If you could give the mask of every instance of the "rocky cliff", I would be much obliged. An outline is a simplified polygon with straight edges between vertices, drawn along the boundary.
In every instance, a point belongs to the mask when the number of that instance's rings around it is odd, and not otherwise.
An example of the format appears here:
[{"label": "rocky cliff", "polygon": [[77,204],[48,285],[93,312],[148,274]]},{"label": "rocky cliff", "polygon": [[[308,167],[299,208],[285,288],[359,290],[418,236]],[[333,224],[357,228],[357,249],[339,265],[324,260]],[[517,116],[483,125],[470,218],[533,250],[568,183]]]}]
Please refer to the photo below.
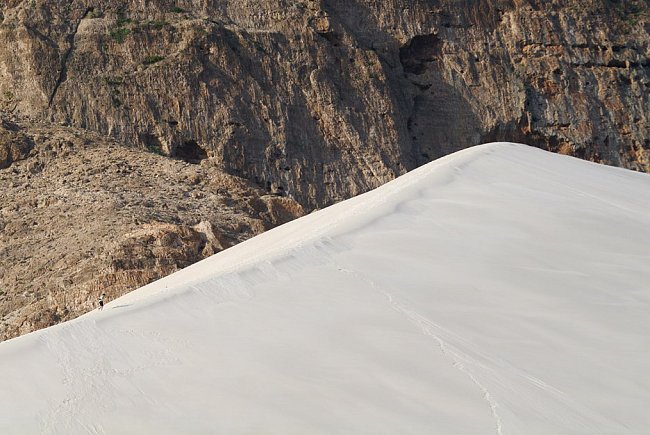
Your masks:
[{"label": "rocky cliff", "polygon": [[[111,155],[132,168],[130,177],[143,189],[154,179],[169,178],[168,182],[140,192],[132,203],[100,195],[92,184],[83,200],[69,205],[71,237],[81,237],[76,219],[97,226],[99,250],[136,252],[130,241],[124,241],[119,249],[106,247],[127,234],[138,240],[146,264],[124,266],[143,271],[139,284],[201,258],[182,250],[168,255],[183,257],[166,270],[152,246],[164,245],[169,230],[192,247],[201,238],[195,226],[205,219],[219,232],[249,236],[273,224],[267,213],[282,199],[293,216],[366,191],[435,158],[472,145],[493,140],[512,140],[595,161],[642,171],[650,171],[650,6],[644,0],[385,0],[174,0],[7,0],[0,7],[0,108],[10,115],[0,131],[0,169],[2,183],[52,199],[52,190],[65,177],[109,177]],[[172,220],[155,197],[145,206],[152,193],[180,188],[168,197],[167,208],[189,200],[178,192],[189,188],[178,174],[203,179],[205,186],[222,181],[236,191],[228,201],[216,197],[210,212],[180,213]],[[18,283],[31,269],[30,263],[11,264],[5,246],[1,282],[5,292],[24,293],[30,284]],[[22,191],[14,190],[2,197],[2,218],[7,226],[39,215],[38,201],[22,205],[18,215],[11,212]],[[26,233],[9,233],[4,228],[1,244],[25,245],[24,255],[40,262],[42,247],[22,241]],[[51,152],[44,137],[80,137],[68,151]],[[220,220],[223,214],[260,223],[239,234]],[[110,255],[94,252],[87,270],[112,270]],[[126,213],[127,204],[139,210],[128,225],[117,224],[114,216]],[[110,182],[126,196],[133,187],[121,174]],[[263,195],[268,199],[260,211],[249,204]],[[93,217],[94,211],[105,213],[100,220]],[[34,297],[47,306],[46,296]]]}]

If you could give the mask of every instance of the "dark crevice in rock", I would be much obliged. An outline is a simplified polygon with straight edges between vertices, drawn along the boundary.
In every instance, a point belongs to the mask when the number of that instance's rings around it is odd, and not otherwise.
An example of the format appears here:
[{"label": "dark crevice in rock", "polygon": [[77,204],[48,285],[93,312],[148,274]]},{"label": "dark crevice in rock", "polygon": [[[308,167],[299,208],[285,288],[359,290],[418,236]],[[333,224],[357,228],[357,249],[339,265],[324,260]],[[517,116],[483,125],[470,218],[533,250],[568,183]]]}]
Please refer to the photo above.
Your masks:
[{"label": "dark crevice in rock", "polygon": [[424,74],[428,64],[436,60],[440,53],[442,42],[435,33],[426,35],[419,35],[412,38],[407,44],[400,48],[399,53],[399,58],[405,72],[418,75]]},{"label": "dark crevice in rock", "polygon": [[0,128],[11,131],[12,132],[17,132],[22,130],[20,126],[17,124],[9,120],[3,119],[1,120],[0,121]]},{"label": "dark crevice in rock", "polygon": [[198,145],[198,143],[194,140],[187,140],[175,149],[173,156],[179,159],[192,164],[197,164],[208,157],[205,149]]},{"label": "dark crevice in rock", "polygon": [[325,32],[323,33],[318,33],[319,37],[320,36],[329,42],[332,46],[337,47],[341,44],[340,37],[339,35],[333,32]]},{"label": "dark crevice in rock", "polygon": [[73,30],[71,34],[66,38],[69,42],[69,46],[67,50],[64,54],[62,59],[61,66],[58,77],[56,81],[48,102],[48,108],[51,107],[55,97],[61,84],[66,80],[67,76],[67,64],[70,57],[75,47],[75,40],[78,29],[81,22],[94,8],[88,7],[85,11],[80,19],[76,22]]},{"label": "dark crevice in rock", "polygon": [[160,140],[156,135],[149,133],[142,133],[139,137],[140,141],[144,146],[147,150],[153,153],[163,155],[163,149],[162,144]]},{"label": "dark crevice in rock", "polygon": [[620,68],[625,68],[626,66],[626,62],[621,60],[613,59],[607,63],[607,67]]}]

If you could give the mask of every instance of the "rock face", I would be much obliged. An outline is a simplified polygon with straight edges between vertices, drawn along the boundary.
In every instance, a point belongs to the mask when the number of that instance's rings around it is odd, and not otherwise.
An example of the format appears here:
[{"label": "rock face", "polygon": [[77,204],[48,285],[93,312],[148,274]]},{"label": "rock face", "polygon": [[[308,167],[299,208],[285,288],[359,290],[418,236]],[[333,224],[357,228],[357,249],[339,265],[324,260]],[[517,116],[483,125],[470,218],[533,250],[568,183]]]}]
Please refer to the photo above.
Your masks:
[{"label": "rock face", "polygon": [[467,146],[494,139],[510,139],[610,164],[648,171],[648,127],[650,72],[648,5],[645,1],[582,0],[376,1],[364,0],[292,1],[280,0],[218,1],[114,0],[88,1],[10,0],[3,8],[0,37],[0,91],[6,107],[38,119],[50,119],[108,135],[126,143],[189,159],[206,159],[223,170],[253,180],[265,188],[279,190],[310,207],[321,207],[378,185],[422,163]]},{"label": "rock face", "polygon": [[[3,192],[0,286],[16,296],[13,314],[26,303],[52,308],[41,320],[5,321],[4,331],[24,331],[70,315],[71,306],[89,308],[88,295],[112,284],[116,294],[156,278],[290,218],[374,188],[423,163],[471,145],[494,140],[516,141],[600,162],[643,171],[650,171],[650,7],[645,0],[385,0],[146,0],[6,0],[0,7],[0,109],[7,113],[0,129],[0,170]],[[74,252],[60,266],[77,275],[47,275],[50,259],[34,247],[57,244],[29,237],[44,237],[34,224],[43,218],[55,224],[59,241],[69,238],[93,250]],[[69,289],[72,281],[75,304],[63,303],[43,288]],[[56,195],[77,185],[73,200]],[[111,192],[92,182],[110,179]],[[29,189],[32,200],[22,196],[19,189]]]}]

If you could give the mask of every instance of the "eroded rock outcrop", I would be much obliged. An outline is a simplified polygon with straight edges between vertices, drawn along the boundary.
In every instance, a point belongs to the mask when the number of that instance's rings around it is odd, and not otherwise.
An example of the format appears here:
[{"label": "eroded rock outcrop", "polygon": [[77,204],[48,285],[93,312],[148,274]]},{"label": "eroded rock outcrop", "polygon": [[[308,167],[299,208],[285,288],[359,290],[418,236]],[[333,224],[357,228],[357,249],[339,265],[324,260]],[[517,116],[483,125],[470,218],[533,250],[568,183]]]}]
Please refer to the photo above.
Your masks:
[{"label": "eroded rock outcrop", "polygon": [[170,159],[152,152],[130,149],[120,144],[83,130],[47,125],[14,123],[34,145],[27,159],[18,160],[0,173],[0,340],[8,338],[75,317],[95,307],[97,296],[103,292],[111,299],[169,274],[304,213],[302,206],[288,198],[271,195],[248,181],[222,172],[212,166],[191,164],[179,159]]},{"label": "eroded rock outcrop", "polygon": [[648,4],[643,1],[580,0],[422,1],[236,1],[71,1],[27,0],[4,5],[0,34],[0,78],[4,104],[22,114],[86,128],[132,144],[191,160],[207,159],[225,171],[283,191],[309,207],[320,207],[374,187],[424,162],[467,146],[495,139],[517,140],[581,157],[640,170],[648,170],[649,57]]}]

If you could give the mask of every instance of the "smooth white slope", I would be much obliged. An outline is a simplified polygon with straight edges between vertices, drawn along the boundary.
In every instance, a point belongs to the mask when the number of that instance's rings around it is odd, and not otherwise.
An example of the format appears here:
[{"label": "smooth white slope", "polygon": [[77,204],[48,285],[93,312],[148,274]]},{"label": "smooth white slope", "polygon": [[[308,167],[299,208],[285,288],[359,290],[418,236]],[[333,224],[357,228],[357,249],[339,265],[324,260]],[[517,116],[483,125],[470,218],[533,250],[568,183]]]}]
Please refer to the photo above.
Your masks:
[{"label": "smooth white slope", "polygon": [[104,311],[0,344],[0,434],[291,433],[594,434],[648,433],[650,421],[650,177],[511,144],[489,144],[442,158],[374,191],[289,223],[110,303]]}]

